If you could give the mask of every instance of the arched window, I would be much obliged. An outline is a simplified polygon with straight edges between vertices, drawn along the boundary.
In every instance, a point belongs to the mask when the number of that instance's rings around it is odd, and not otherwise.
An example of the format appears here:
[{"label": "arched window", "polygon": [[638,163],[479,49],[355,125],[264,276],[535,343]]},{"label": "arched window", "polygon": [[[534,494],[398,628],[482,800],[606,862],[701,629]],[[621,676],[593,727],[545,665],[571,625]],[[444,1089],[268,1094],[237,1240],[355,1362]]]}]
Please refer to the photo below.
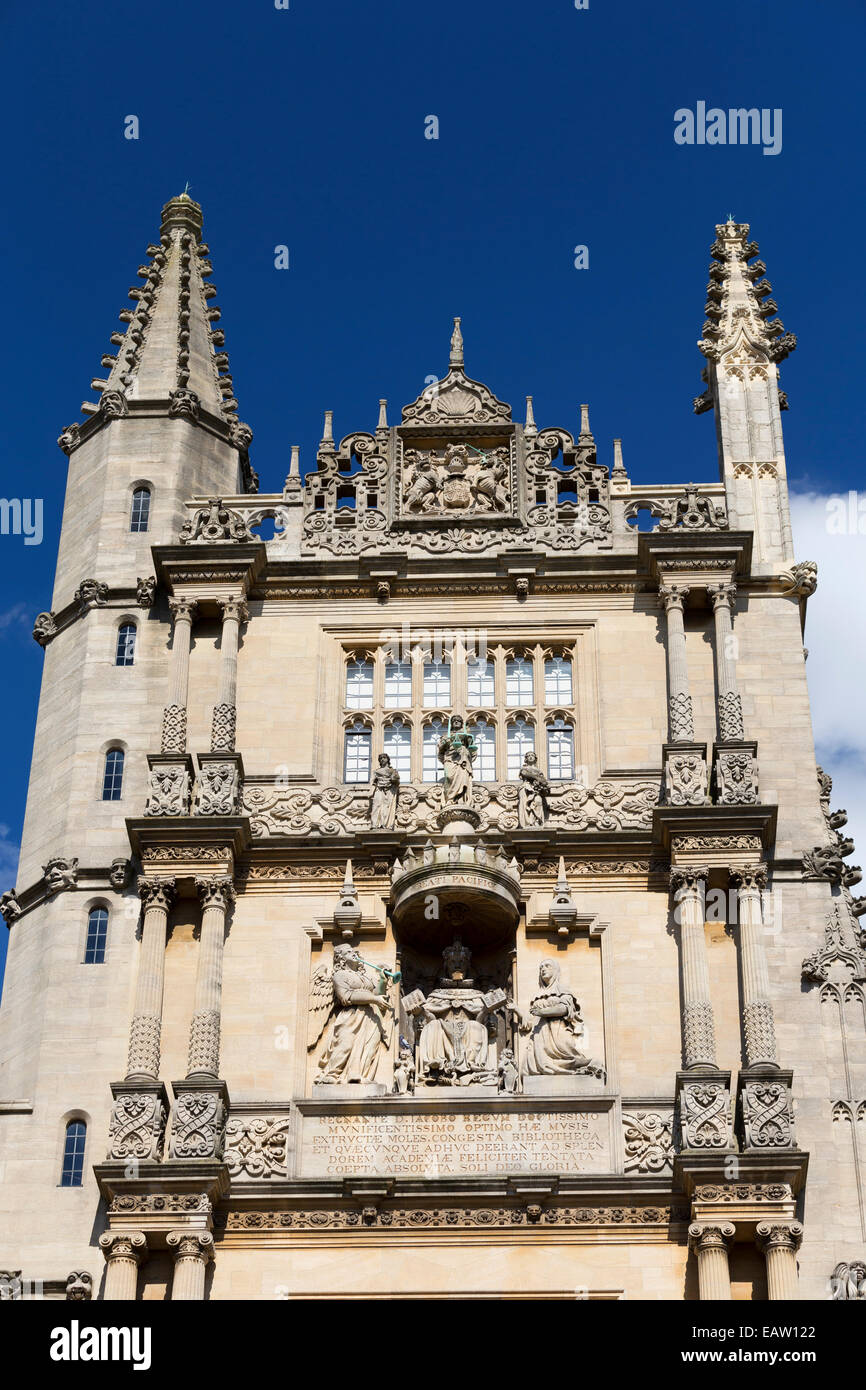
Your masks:
[{"label": "arched window", "polygon": [[411,663],[407,661],[393,661],[385,664],[385,689],[384,708],[389,709],[407,709],[411,707],[412,699],[412,678]]},{"label": "arched window", "polygon": [[548,778],[558,781],[572,780],[574,776],[574,730],[570,723],[560,717],[549,725],[547,731]]},{"label": "arched window", "polygon": [[567,705],[572,704],[572,663],[568,657],[560,656],[545,659],[544,671],[545,675],[545,703],[550,706]]},{"label": "arched window", "polygon": [[507,746],[507,776],[509,781],[517,781],[523,762],[525,753],[535,750],[535,729],[527,720],[519,717],[508,725],[506,742]]},{"label": "arched window", "polygon": [[511,707],[523,705],[530,705],[534,703],[533,663],[530,657],[517,657],[507,661],[506,668],[506,704]]},{"label": "arched window", "polygon": [[470,726],[469,730],[475,741],[478,750],[474,770],[474,774],[479,782],[496,782],[495,727],[485,719],[478,719]]},{"label": "arched window", "polygon": [[108,910],[104,907],[98,906],[91,909],[88,915],[88,923],[84,957],[84,964],[104,964],[108,922]]},{"label": "arched window", "polygon": [[60,1185],[66,1187],[82,1186],[86,1130],[86,1124],[81,1120],[72,1120],[66,1126],[62,1168]]},{"label": "arched window", "polygon": [[451,676],[450,663],[446,658],[442,660],[425,662],[423,670],[423,708],[439,708],[451,706]]},{"label": "arched window", "polygon": [[446,723],[440,719],[435,719],[424,725],[422,741],[422,781],[426,783],[440,782],[444,780],[444,768],[438,757],[438,749],[439,741],[446,732]]},{"label": "arched window", "polygon": [[470,708],[482,707],[487,708],[493,707],[495,703],[495,666],[493,660],[481,661],[476,659],[467,662],[467,703]]},{"label": "arched window", "polygon": [[151,500],[151,490],[145,486],[139,486],[133,491],[130,518],[130,532],[147,532],[149,524],[149,516]]},{"label": "arched window", "polygon": [[392,765],[398,772],[402,781],[409,781],[411,777],[411,729],[404,721],[397,719],[384,728],[383,752],[389,756]]},{"label": "arched window", "polygon": [[374,681],[373,662],[356,658],[348,662],[346,670],[345,708],[350,709],[369,709],[373,707]]},{"label": "arched window", "polygon": [[105,759],[102,793],[102,801],[116,801],[121,799],[124,764],[124,752],[120,749],[114,748],[107,751]]},{"label": "arched window", "polygon": [[134,664],[137,633],[135,622],[124,622],[119,626],[118,631],[115,658],[115,665],[120,666],[129,666]]},{"label": "arched window", "polygon": [[344,783],[366,783],[370,780],[371,762],[372,730],[358,720],[352,726],[346,729],[344,745]]}]

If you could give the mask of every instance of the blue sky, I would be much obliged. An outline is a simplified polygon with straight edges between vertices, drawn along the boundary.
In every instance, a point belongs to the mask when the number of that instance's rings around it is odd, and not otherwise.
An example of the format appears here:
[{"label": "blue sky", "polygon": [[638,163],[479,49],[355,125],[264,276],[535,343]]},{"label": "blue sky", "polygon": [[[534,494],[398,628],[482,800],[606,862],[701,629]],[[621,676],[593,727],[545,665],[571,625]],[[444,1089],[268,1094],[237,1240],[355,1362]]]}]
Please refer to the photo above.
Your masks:
[{"label": "blue sky", "polygon": [[[280,486],[293,442],[310,465],[324,408],[334,408],[336,434],[375,426],[377,398],[387,395],[393,414],[446,366],[450,315],[462,314],[468,370],[519,409],[532,391],[538,423],[576,427],[580,401],[588,401],[601,456],[609,462],[613,436],[622,436],[626,466],[637,482],[716,478],[713,420],[690,413],[703,360],[697,350],[713,226],[730,212],[753,226],[785,325],[801,342],[781,375],[792,406],[784,421],[790,479],[820,521],[825,495],[858,486],[862,470],[862,60],[865,16],[861,5],[733,0],[725,7],[592,1],[580,12],[570,0],[442,0],[435,6],[396,0],[291,0],[287,11],[267,0],[108,7],[84,0],[70,7],[19,7],[2,19],[6,205],[0,224],[6,322],[1,495],[44,498],[44,541],[37,547],[0,535],[2,710],[8,730],[0,820],[0,890],[11,882],[23,811],[43,655],[30,636],[34,614],[49,606],[66,464],[54,441],[88,391],[166,200],[186,184],[202,204],[240,412],[256,433],[251,455],[265,491]],[[837,762],[837,785],[855,803],[866,751],[859,720],[838,723],[832,701],[859,701],[863,619],[855,614],[838,680],[832,674],[835,645],[821,659],[823,742]],[[674,112],[703,100],[710,106],[753,106],[783,111],[782,151],[674,144]],[[840,562],[840,586],[863,562],[863,537],[850,537]],[[290,270],[274,269],[274,247],[289,246]],[[577,244],[589,247],[589,269],[572,266]],[[124,139],[124,119],[139,117],[139,140]],[[439,118],[439,140],[423,138],[428,115]]]}]

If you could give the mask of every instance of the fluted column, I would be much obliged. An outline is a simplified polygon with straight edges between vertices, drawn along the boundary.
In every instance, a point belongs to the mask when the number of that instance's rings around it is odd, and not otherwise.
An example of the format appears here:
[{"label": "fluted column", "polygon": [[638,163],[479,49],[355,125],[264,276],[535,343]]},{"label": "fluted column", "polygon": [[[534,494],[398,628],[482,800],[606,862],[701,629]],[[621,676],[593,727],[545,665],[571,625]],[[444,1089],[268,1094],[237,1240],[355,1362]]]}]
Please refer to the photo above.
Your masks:
[{"label": "fluted column", "polygon": [[200,1301],[204,1300],[206,1267],[213,1256],[213,1236],[209,1231],[174,1230],[166,1236],[168,1248],[174,1252],[174,1267],[171,1294],[172,1301]]},{"label": "fluted column", "polygon": [[705,888],[708,871],[706,867],[672,868],[670,879],[680,931],[683,989],[683,1056],[685,1069],[716,1069],[716,1060],[714,1018],[710,995],[708,966],[705,935]]},{"label": "fluted column", "polygon": [[692,705],[689,689],[683,614],[685,600],[690,592],[687,586],[674,583],[662,583],[659,589],[659,600],[666,614],[667,636],[667,658],[669,701],[669,737],[671,742],[690,741],[694,739]]},{"label": "fluted column", "polygon": [[106,1261],[106,1274],[103,1298],[107,1301],[135,1301],[139,1266],[147,1254],[147,1242],[145,1234],[140,1231],[106,1231],[98,1239]]},{"label": "fluted column", "polygon": [[735,1226],[727,1222],[708,1224],[696,1222],[689,1226],[689,1244],[696,1254],[698,1264],[699,1296],[701,1301],[731,1300],[731,1293],[728,1248],[735,1235]]},{"label": "fluted column", "polygon": [[173,618],[173,631],[169,701],[163,712],[162,741],[161,748],[163,753],[182,753],[186,752],[187,730],[187,712],[191,632],[197,606],[196,601],[183,597],[171,597],[168,602]]},{"label": "fluted column", "polygon": [[744,731],[741,700],[737,685],[736,667],[732,652],[733,636],[731,616],[736,600],[736,588],[733,582],[710,584],[707,591],[713,605],[715,633],[715,647],[717,682],[717,705],[719,738],[722,742],[744,738]]},{"label": "fluted column", "polygon": [[204,1075],[216,1078],[219,1074],[220,1052],[221,996],[226,911],[235,898],[232,880],[228,877],[214,878],[196,878],[196,885],[202,906],[202,916],[195,990],[194,1012],[190,1030],[188,1060],[188,1076]]},{"label": "fluted column", "polygon": [[798,1299],[798,1276],[796,1254],[802,1241],[803,1227],[797,1222],[775,1224],[764,1222],[756,1226],[756,1237],[759,1248],[763,1251],[767,1267],[768,1300],[773,1301],[789,1301]]},{"label": "fluted column", "polygon": [[237,663],[240,625],[249,617],[244,598],[232,597],[217,601],[222,612],[221,660],[217,702],[213,711],[211,752],[230,752],[235,750],[236,716]]},{"label": "fluted column", "polygon": [[769,996],[769,976],[763,938],[764,929],[761,894],[766,885],[766,869],[763,864],[754,867],[733,871],[731,878],[737,889],[740,954],[743,998],[743,1024],[747,1068],[766,1067],[778,1068],[778,1059],[773,1008]]},{"label": "fluted column", "polygon": [[144,904],[144,913],[134,1009],[129,1042],[127,1077],[156,1079],[159,1075],[165,951],[168,915],[175,893],[175,880],[167,878],[143,879],[139,879],[139,892]]}]

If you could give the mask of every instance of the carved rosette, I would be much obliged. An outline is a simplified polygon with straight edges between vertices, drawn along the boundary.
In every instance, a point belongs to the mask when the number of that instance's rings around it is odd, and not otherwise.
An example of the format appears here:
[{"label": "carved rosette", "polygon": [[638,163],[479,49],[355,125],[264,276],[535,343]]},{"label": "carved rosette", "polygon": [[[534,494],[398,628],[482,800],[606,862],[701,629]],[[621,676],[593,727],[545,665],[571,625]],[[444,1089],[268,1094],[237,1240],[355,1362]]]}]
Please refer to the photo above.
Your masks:
[{"label": "carved rosette", "polygon": [[683,1149],[695,1150],[725,1150],[732,1147],[732,1133],[730,1109],[730,1092],[724,1080],[708,1077],[698,1080],[687,1080],[683,1082],[679,1095],[679,1117]]},{"label": "carved rosette", "polygon": [[137,1089],[126,1091],[119,1088],[115,1093],[109,1130],[109,1146],[107,1156],[108,1160],[159,1160],[162,1156],[167,1114],[162,1087],[148,1090]]}]

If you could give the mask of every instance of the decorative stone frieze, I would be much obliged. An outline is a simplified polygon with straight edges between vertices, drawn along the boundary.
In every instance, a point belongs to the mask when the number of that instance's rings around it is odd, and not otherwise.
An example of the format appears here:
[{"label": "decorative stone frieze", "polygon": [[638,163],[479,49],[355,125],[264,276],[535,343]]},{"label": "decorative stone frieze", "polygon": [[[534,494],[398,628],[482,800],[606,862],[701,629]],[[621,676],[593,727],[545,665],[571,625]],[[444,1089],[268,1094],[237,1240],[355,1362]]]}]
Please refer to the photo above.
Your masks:
[{"label": "decorative stone frieze", "polygon": [[224,1160],[231,1176],[236,1178],[269,1180],[286,1176],[288,1169],[288,1146],[291,1121],[289,1116],[271,1115],[233,1115],[227,1122],[224,1155]]},{"label": "decorative stone frieze", "polygon": [[623,1136],[625,1155],[625,1171],[648,1174],[655,1174],[671,1171],[674,1153],[673,1136],[673,1114],[641,1109],[636,1110],[629,1109],[623,1113]]},{"label": "decorative stone frieze", "polygon": [[516,1227],[541,1230],[553,1226],[565,1228],[647,1228],[668,1226],[672,1220],[682,1219],[682,1213],[669,1205],[629,1206],[587,1206],[569,1207],[528,1202],[522,1205],[496,1206],[445,1205],[409,1207],[370,1207],[370,1219],[366,1218],[367,1209],[322,1207],[268,1211],[231,1211],[217,1218],[215,1224],[227,1232],[297,1230],[358,1230],[366,1226],[376,1229],[444,1230],[453,1229],[512,1229]]}]

